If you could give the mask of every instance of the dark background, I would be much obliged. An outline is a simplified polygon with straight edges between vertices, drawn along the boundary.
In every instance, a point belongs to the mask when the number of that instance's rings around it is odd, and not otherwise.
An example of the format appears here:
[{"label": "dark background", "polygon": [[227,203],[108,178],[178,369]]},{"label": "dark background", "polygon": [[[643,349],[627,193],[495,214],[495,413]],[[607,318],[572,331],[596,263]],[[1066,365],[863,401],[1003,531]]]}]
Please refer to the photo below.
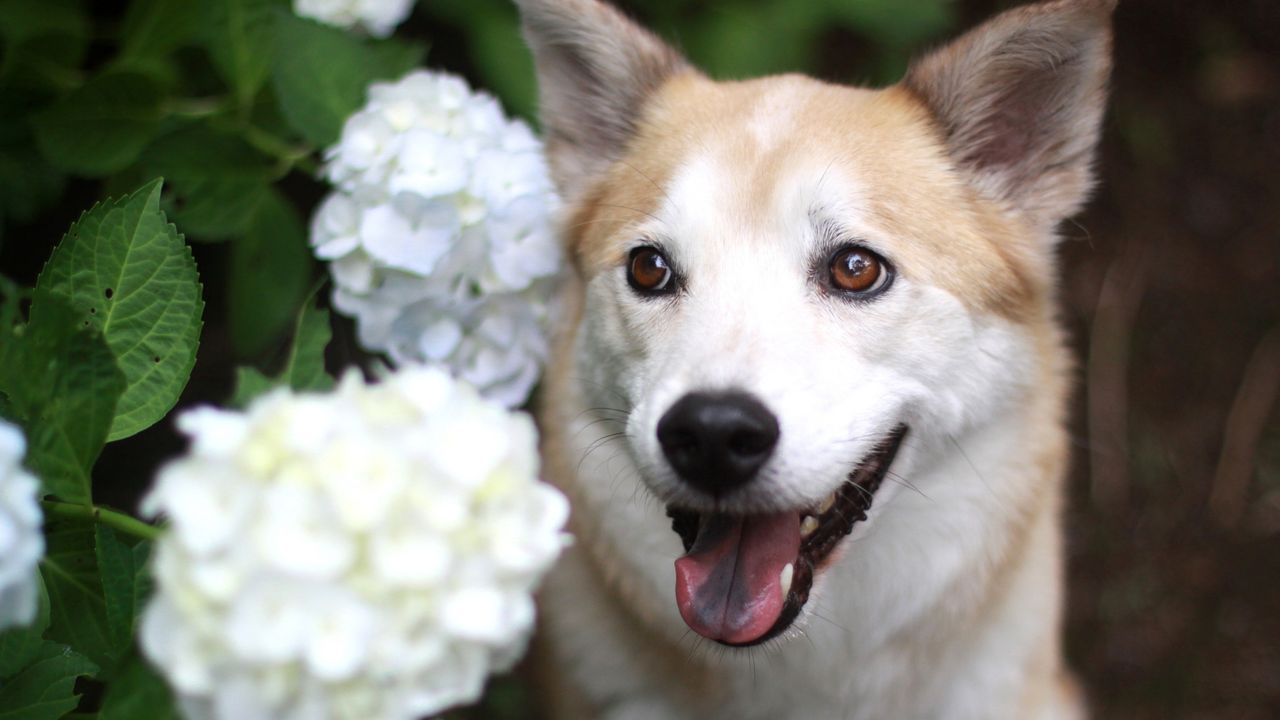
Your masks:
[{"label": "dark background", "polygon": [[[1070,660],[1087,685],[1099,718],[1280,718],[1280,299],[1280,4],[1272,0],[1121,0],[1116,19],[1116,71],[1099,166],[1101,185],[1088,211],[1065,227],[1061,263],[1063,316],[1079,361],[1072,427],[1075,451],[1068,512],[1070,606],[1066,636]],[[1015,3],[990,0],[654,0],[621,3],[720,77],[799,69],[832,80],[876,84],[896,80],[910,54]],[[428,65],[460,72],[501,97],[514,112],[532,114],[533,90],[528,60],[515,31],[514,10],[505,0],[424,0],[400,34],[432,42]],[[279,352],[237,359],[228,338],[226,302],[206,279],[226,277],[226,246],[195,247],[209,302],[198,364],[182,403],[226,401],[236,361],[270,364]],[[130,508],[162,460],[180,450],[183,444],[167,421],[124,443],[109,444],[96,471],[99,502]],[[31,224],[4,227],[0,272],[30,285],[49,250],[70,222],[102,194],[101,184],[72,181],[60,206]],[[475,717],[519,717],[523,693],[508,680]],[[324,187],[295,173],[285,186],[299,207],[313,207]],[[360,359],[348,325],[342,322],[330,358],[335,367]]]}]

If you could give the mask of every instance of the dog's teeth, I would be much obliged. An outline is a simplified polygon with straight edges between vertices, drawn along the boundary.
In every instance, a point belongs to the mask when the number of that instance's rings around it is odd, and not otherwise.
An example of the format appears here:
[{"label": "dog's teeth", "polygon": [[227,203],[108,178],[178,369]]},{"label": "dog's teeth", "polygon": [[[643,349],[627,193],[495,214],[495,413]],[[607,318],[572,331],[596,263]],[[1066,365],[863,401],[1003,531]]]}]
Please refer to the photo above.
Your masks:
[{"label": "dog's teeth", "polygon": [[819,524],[818,520],[812,516],[805,516],[802,521],[800,528],[802,537],[807,537],[813,533],[818,528]]},{"label": "dog's teeth", "polygon": [[818,514],[824,514],[833,507],[836,499],[836,494],[834,491],[824,499],[818,510]]},{"label": "dog's teeth", "polygon": [[790,590],[794,573],[794,568],[792,562],[785,565],[780,574],[780,582],[784,602]]}]

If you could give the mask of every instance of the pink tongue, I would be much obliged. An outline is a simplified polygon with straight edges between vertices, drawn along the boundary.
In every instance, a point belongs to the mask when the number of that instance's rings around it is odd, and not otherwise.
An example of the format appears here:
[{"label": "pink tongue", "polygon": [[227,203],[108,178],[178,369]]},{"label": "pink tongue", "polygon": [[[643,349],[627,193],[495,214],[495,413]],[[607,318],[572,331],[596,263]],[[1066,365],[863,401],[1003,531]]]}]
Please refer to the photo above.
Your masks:
[{"label": "pink tongue", "polygon": [[801,540],[798,513],[792,511],[744,518],[721,515],[704,515],[695,541],[689,553],[676,560],[676,598],[681,615],[690,628],[704,637],[732,644],[750,643],[765,635],[780,616],[785,602],[780,576],[785,566],[797,560]]}]

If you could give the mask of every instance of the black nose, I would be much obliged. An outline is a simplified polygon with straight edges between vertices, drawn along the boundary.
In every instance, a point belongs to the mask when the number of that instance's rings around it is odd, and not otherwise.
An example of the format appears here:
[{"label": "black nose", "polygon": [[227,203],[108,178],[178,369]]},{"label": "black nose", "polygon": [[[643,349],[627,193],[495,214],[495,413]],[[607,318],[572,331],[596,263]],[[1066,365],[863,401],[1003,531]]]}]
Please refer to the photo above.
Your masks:
[{"label": "black nose", "polygon": [[716,496],[723,494],[750,481],[772,454],[780,434],[777,418],[759,401],[746,393],[735,392],[719,394],[695,393],[684,396],[667,411],[657,424],[657,438],[671,466],[690,485]]}]

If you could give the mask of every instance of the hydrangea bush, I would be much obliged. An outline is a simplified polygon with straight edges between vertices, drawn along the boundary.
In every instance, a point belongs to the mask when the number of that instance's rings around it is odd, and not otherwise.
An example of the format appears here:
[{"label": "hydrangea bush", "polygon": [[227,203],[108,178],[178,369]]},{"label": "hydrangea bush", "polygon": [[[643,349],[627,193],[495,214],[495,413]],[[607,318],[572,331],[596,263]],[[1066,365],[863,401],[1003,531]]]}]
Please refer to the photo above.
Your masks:
[{"label": "hydrangea bush", "polygon": [[357,319],[360,340],[368,349],[384,352],[397,364],[439,361],[501,403],[515,407],[526,401],[547,352],[544,331],[561,259],[553,225],[556,201],[540,143],[525,123],[506,119],[494,98],[471,90],[460,77],[419,70],[394,83],[377,83],[370,88],[368,103],[346,122],[339,142],[326,153],[329,160],[325,173],[336,189],[321,205],[312,225],[311,241],[318,257],[331,261],[334,307]]},{"label": "hydrangea bush", "polygon": [[19,429],[0,419],[0,629],[15,625],[28,625],[35,617],[37,606],[38,577],[37,562],[44,553],[44,540],[41,530],[42,513],[37,502],[38,481],[22,465],[25,452],[25,439]]},{"label": "hydrangea bush", "polygon": [[[457,77],[419,69],[425,46],[387,37],[412,7],[403,0],[206,0],[190,3],[133,2],[118,25],[116,57],[81,67],[91,37],[84,8],[14,0],[0,4],[0,93],[33,113],[12,128],[0,117],[0,230],[44,213],[71,177],[102,180],[110,197],[80,214],[29,287],[0,273],[0,716],[253,720],[329,718],[411,720],[479,700],[489,675],[510,669],[522,655],[535,620],[534,589],[566,543],[566,498],[538,480],[536,428],[521,411],[540,375],[561,256],[551,230],[557,204],[536,134]],[[95,486],[95,467],[104,447],[145,432],[174,423],[190,447],[160,470],[138,516],[103,503],[120,492]],[[214,362],[237,357],[234,391],[174,416],[200,353],[207,295],[228,315],[229,335],[212,341]],[[343,363],[325,362],[333,332],[327,304],[353,317],[359,349],[347,344]],[[226,283],[203,283],[196,265],[218,252],[230,271]],[[355,364],[336,382],[329,368]]]},{"label": "hydrangea bush", "polygon": [[142,650],[171,678],[189,717],[222,719],[351,717],[411,720],[478,698],[488,673],[507,669],[521,655],[535,616],[531,592],[563,545],[568,506],[560,492],[537,481],[536,434],[528,415],[512,414],[438,368],[404,368],[377,385],[367,385],[355,371],[346,375],[335,392],[298,394],[281,388],[257,399],[243,412],[201,408],[180,415],[177,426],[192,440],[191,453],[163,468],[143,508],[147,514],[165,513],[172,529],[157,545],[154,568],[158,592],[147,609],[141,629]]},{"label": "hydrangea bush", "polygon": [[342,28],[363,30],[376,37],[386,37],[409,16],[415,0],[294,0],[294,10],[300,16]]}]

